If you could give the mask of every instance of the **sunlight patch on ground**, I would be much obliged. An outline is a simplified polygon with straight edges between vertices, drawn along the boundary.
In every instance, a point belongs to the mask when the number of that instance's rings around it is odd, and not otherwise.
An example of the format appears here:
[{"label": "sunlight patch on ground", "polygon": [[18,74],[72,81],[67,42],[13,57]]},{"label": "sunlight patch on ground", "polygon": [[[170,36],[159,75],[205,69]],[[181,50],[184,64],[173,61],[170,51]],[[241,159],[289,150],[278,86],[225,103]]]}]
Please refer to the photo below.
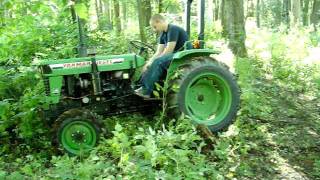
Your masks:
[{"label": "sunlight patch on ground", "polygon": [[309,55],[305,58],[303,59],[303,63],[306,64],[310,65],[312,64],[316,64],[320,65],[320,47],[313,47],[315,48],[310,48],[308,49],[308,53]]},{"label": "sunlight patch on ground", "polygon": [[222,137],[230,137],[228,138],[234,137],[238,135],[240,130],[235,124],[231,124],[228,129],[228,130],[222,133],[221,136]]},{"label": "sunlight patch on ground", "polygon": [[274,154],[274,155],[277,159],[278,167],[280,172],[279,179],[286,180],[309,180],[309,179],[304,173],[296,171],[287,161],[287,160],[283,158],[277,153]]},{"label": "sunlight patch on ground", "polygon": [[[277,175],[279,179],[284,180],[309,180],[309,178],[302,172],[298,170],[302,168],[298,166],[293,166],[289,163],[287,159],[283,158],[278,152],[276,149],[272,152],[272,161],[277,164],[276,170],[280,173]],[[268,143],[268,144],[276,146],[277,144],[273,139],[274,134],[272,134],[268,132],[268,128],[265,126],[260,126],[259,129],[266,134],[266,140]]]}]

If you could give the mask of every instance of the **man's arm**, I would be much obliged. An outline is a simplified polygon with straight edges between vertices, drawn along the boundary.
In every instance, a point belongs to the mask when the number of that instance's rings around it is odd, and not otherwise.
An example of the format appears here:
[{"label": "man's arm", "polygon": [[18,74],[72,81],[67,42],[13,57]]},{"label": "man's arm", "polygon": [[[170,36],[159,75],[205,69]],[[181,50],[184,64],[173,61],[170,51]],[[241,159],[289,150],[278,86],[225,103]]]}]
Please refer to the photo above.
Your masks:
[{"label": "man's arm", "polygon": [[150,66],[155,59],[161,56],[165,48],[164,44],[158,44],[156,52],[144,66],[142,71],[145,71],[148,67],[149,66]]},{"label": "man's arm", "polygon": [[177,41],[171,41],[173,42],[168,42],[167,46],[163,51],[160,56],[162,56],[166,54],[173,53],[177,43],[175,42]]},{"label": "man's arm", "polygon": [[156,52],[151,58],[150,61],[152,61],[158,57],[162,54],[165,48],[164,44],[158,44]]}]

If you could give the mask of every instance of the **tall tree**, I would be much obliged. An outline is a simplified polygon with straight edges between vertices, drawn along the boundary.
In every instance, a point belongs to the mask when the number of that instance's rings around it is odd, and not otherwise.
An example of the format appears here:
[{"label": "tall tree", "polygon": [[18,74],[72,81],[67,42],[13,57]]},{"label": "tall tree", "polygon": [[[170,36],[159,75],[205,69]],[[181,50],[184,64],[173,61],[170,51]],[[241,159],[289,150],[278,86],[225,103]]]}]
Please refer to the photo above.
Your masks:
[{"label": "tall tree", "polygon": [[76,23],[77,21],[77,17],[75,9],[73,3],[70,7],[71,16],[73,23]]},{"label": "tall tree", "polygon": [[121,7],[122,5],[122,22],[123,26],[122,24],[123,29],[125,29],[127,25],[127,1],[125,0],[120,1],[122,2]]},{"label": "tall tree", "polygon": [[246,33],[245,29],[244,12],[244,7],[243,0],[223,0],[223,16],[222,23],[225,34],[229,41],[229,47],[236,56],[241,57],[246,57],[247,55],[247,51],[245,45]]},{"label": "tall tree", "polygon": [[109,10],[113,8],[110,8],[110,0],[105,0],[103,1],[104,7],[104,13],[103,13],[105,17],[105,21],[106,27],[109,31],[110,30],[113,28],[112,25],[112,21],[110,13],[112,12]]},{"label": "tall tree", "polygon": [[291,2],[290,0],[283,0],[282,13],[282,18],[283,22],[289,26],[290,22],[290,14],[289,16],[290,12]]},{"label": "tall tree", "polygon": [[247,0],[247,16],[245,17],[253,17],[254,15],[254,8],[255,10],[254,5],[254,1],[252,0]]},{"label": "tall tree", "polygon": [[115,0],[110,0],[110,6],[109,10],[110,12],[109,13],[110,15],[111,29],[115,28],[114,27],[114,23],[115,25],[114,20],[115,22],[114,15],[114,8],[112,8],[114,3],[112,2]]},{"label": "tall tree", "polygon": [[302,1],[303,3],[303,25],[305,26],[309,25],[309,12],[310,0],[304,0]]},{"label": "tall tree", "polygon": [[223,28],[222,35],[222,36],[226,38],[228,35],[228,30],[227,32],[228,25],[227,27],[226,12],[227,14],[225,6],[225,0],[221,0],[220,10],[220,14],[221,24]]},{"label": "tall tree", "polygon": [[101,29],[103,27],[102,22],[102,8],[101,1],[97,0],[95,0],[95,7],[96,13],[98,24],[98,28]]},{"label": "tall tree", "polygon": [[145,19],[144,21],[144,25],[147,27],[150,26],[150,23],[149,23],[151,16],[152,13],[151,2],[150,0],[142,0],[142,4],[143,4],[142,6]]},{"label": "tall tree", "polygon": [[220,16],[219,15],[220,1],[219,0],[213,0],[214,7],[213,12],[214,21],[220,20],[219,19]]},{"label": "tall tree", "polygon": [[258,28],[260,28],[261,24],[260,19],[260,10],[261,12],[260,5],[260,0],[257,0],[256,7],[256,23]]},{"label": "tall tree", "polygon": [[293,22],[295,25],[299,25],[300,24],[301,8],[300,0],[292,0],[292,10],[293,18]]},{"label": "tall tree", "polygon": [[119,1],[117,0],[113,0],[114,10],[114,20],[116,32],[119,34],[121,33],[121,23],[120,14],[120,10]]},{"label": "tall tree", "polygon": [[319,24],[320,20],[320,0],[314,0],[313,3],[313,7],[310,22],[311,20],[311,25],[312,23],[317,31],[317,25]]},{"label": "tall tree", "polygon": [[136,0],[137,4],[136,3],[137,7],[138,14],[139,26],[140,38],[142,42],[146,42],[146,39],[144,29],[145,25],[144,24],[145,19],[143,15],[142,1],[141,3],[141,1],[143,0]]},{"label": "tall tree", "polygon": [[162,13],[163,9],[163,0],[158,0],[158,13]]}]

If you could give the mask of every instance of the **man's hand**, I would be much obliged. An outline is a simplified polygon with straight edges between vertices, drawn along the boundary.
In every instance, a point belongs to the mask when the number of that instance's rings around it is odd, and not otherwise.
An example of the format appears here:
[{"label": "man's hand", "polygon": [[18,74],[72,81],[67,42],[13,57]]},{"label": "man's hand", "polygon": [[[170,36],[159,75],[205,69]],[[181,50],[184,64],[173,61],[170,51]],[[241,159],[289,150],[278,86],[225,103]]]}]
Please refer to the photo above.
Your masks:
[{"label": "man's hand", "polygon": [[[142,72],[145,72],[153,62],[154,60],[155,59],[162,56],[173,52],[176,45],[176,42],[169,42],[167,46],[167,47],[164,48],[164,45],[160,44],[158,47],[158,49],[155,55],[148,61],[147,62],[144,66],[142,70]],[[162,53],[159,53],[160,52]]]},{"label": "man's hand", "polygon": [[157,50],[156,52],[150,60],[148,61],[147,62],[142,69],[142,72],[145,72],[152,63],[154,60],[155,59],[160,56],[163,52],[165,48],[164,44],[158,44]]},{"label": "man's hand", "polygon": [[142,69],[142,72],[145,72],[149,67],[152,63],[152,60],[149,60],[144,66]]}]

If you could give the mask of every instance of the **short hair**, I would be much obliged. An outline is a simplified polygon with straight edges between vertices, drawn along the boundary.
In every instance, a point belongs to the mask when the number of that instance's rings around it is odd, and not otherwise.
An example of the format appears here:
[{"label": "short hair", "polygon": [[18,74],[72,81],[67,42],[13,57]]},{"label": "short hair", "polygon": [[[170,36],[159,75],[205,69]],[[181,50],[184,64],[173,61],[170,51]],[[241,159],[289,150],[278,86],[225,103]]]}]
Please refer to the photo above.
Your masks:
[{"label": "short hair", "polygon": [[165,21],[166,19],[161,15],[159,14],[155,14],[151,17],[150,22],[154,22]]}]

